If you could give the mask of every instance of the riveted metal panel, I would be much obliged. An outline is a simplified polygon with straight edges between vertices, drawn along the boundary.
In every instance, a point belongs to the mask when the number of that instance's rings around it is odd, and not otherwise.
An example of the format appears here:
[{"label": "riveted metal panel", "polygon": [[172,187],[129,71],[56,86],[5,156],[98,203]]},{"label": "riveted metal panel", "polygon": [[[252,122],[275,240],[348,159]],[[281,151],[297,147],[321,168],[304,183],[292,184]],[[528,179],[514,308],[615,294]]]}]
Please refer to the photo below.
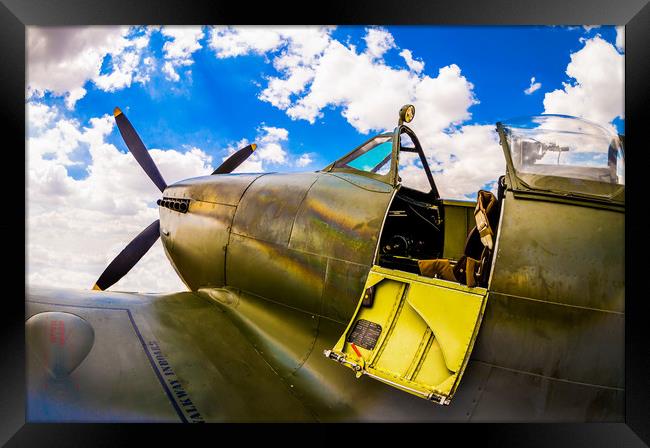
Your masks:
[{"label": "riveted metal panel", "polygon": [[184,198],[236,206],[239,202],[244,192],[254,180],[265,174],[241,174],[211,175],[184,180],[169,186],[164,192],[165,196],[176,198]]},{"label": "riveted metal panel", "polygon": [[340,260],[329,258],[327,264],[327,271],[323,294],[323,315],[339,322],[346,323],[351,319],[358,303],[370,268],[371,266],[347,262]]},{"label": "riveted metal panel", "polygon": [[624,213],[606,209],[537,200],[516,198],[508,191],[505,198],[502,221],[499,225],[500,240],[499,249],[495,256],[491,290],[517,296],[617,312],[624,312]]},{"label": "riveted metal panel", "polygon": [[283,246],[254,239],[231,233],[227,254],[226,275],[227,285],[309,312],[320,313],[321,305],[321,298],[327,262],[326,258],[318,255],[304,253],[289,249]]},{"label": "riveted metal panel", "polygon": [[624,422],[625,391],[620,389],[601,388],[503,369],[496,367],[491,367],[487,380],[471,414],[471,420],[481,422],[494,422],[498,421],[513,422],[586,422],[590,421],[601,422]]},{"label": "riveted metal panel", "polygon": [[594,385],[619,388],[624,388],[624,314],[569,306],[550,302],[509,296],[496,293],[490,293],[482,325],[472,358],[507,368],[529,373]]},{"label": "riveted metal panel", "polygon": [[223,307],[235,324],[239,326],[243,333],[250,341],[255,349],[260,352],[277,373],[292,382],[291,376],[301,367],[312,351],[318,333],[319,317],[313,314],[297,310],[244,292],[239,292],[236,304]]},{"label": "riveted metal panel", "polygon": [[190,289],[195,290],[201,287],[216,287],[224,285],[225,264],[225,248],[228,242],[229,229],[231,225],[235,210],[234,206],[191,200],[187,214],[183,214],[161,208],[161,232],[166,251],[175,269],[184,282]]},{"label": "riveted metal panel", "polygon": [[[360,187],[348,181],[331,174],[323,174],[309,190],[297,214],[289,243],[290,248],[297,250],[367,265],[371,264],[385,214],[392,196],[392,189],[380,192]],[[378,184],[386,185],[374,180]]]},{"label": "riveted metal panel", "polygon": [[287,246],[295,217],[301,203],[310,187],[316,180],[320,173],[310,173],[270,174],[256,180],[245,193],[238,207],[233,224],[233,233],[255,238],[261,240]]}]

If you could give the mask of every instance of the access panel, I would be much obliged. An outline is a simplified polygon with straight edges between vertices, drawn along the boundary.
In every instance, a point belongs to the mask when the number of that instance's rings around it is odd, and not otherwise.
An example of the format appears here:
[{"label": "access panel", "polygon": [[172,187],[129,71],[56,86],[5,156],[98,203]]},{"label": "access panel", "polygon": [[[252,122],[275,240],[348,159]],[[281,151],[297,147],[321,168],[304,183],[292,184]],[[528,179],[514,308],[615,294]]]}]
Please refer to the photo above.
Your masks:
[{"label": "access panel", "polygon": [[326,356],[355,371],[358,378],[365,375],[417,396],[443,404],[449,404],[459,384],[477,336],[487,299],[487,289],[478,287],[472,288],[453,282],[420,276],[415,274],[373,266],[370,272],[354,315],[342,336],[333,348],[324,352]]}]

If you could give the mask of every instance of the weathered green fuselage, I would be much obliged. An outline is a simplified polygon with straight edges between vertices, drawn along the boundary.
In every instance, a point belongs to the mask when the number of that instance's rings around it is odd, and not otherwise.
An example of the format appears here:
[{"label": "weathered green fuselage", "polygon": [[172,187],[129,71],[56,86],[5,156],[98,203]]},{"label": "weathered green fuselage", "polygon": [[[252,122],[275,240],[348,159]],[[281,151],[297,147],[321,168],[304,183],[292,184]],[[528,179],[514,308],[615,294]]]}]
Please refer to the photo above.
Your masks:
[{"label": "weathered green fuselage", "polygon": [[182,182],[167,188],[165,196],[191,199],[188,213],[184,215],[161,207],[161,230],[164,246],[179,275],[191,290],[231,287],[304,311],[342,322],[348,320],[356,305],[366,276],[374,257],[383,221],[394,191],[389,185],[358,175],[318,173],[212,176]]},{"label": "weathered green fuselage", "polygon": [[[162,295],[29,289],[26,300],[28,360],[28,419],[41,421],[624,421],[624,218],[624,161],[622,145],[604,129],[563,117],[537,117],[533,127],[496,124],[508,165],[495,203],[500,216],[477,231],[484,255],[476,264],[488,267],[475,284],[456,274],[425,278],[417,266],[422,259],[462,269],[461,256],[469,254],[471,229],[488,221],[488,213],[475,215],[475,202],[441,199],[422,146],[402,115],[396,130],[372,138],[319,172],[275,174],[219,174],[181,181],[164,189],[160,210],[160,234],[166,254],[190,292]],[[583,164],[585,144],[580,139],[572,151],[540,125],[565,122],[563,139],[599,135],[604,143],[600,167]],[[398,171],[401,152],[417,154],[431,189],[426,193],[402,187]],[[550,138],[545,146],[531,137],[531,129]],[[362,319],[368,334],[352,337]],[[592,133],[574,133],[575,125]],[[554,163],[542,159],[549,150]],[[485,242],[486,229],[496,234]],[[361,297],[369,298],[362,311]]]},{"label": "weathered green fuselage", "polygon": [[[360,381],[322,356],[323,350],[332,347],[346,326],[359,300],[368,271],[373,264],[386,214],[396,190],[388,184],[350,173],[315,173],[211,176],[184,181],[169,187],[164,196],[191,199],[188,213],[183,214],[161,208],[161,231],[165,250],[179,275],[190,289],[220,304],[268,363],[320,419],[362,418],[391,420],[409,408],[410,419],[479,420],[519,419],[590,420],[623,420],[624,374],[624,294],[623,211],[587,202],[562,202],[541,195],[524,197],[507,191],[503,204],[485,314],[476,345],[455,401],[450,406],[438,407],[365,378]],[[471,223],[473,203],[446,203],[445,246],[460,247]]]}]

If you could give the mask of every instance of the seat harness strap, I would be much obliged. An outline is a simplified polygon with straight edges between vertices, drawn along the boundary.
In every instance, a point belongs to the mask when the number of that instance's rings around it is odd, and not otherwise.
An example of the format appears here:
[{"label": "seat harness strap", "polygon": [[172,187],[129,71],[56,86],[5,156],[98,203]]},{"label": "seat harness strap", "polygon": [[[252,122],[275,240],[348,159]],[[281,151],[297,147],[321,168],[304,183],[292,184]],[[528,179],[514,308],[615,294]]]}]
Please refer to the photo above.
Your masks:
[{"label": "seat harness strap", "polygon": [[491,251],[493,248],[493,236],[494,234],[489,222],[487,215],[496,202],[495,196],[488,192],[481,189],[478,194],[477,203],[474,213],[477,231],[478,231],[483,245]]}]

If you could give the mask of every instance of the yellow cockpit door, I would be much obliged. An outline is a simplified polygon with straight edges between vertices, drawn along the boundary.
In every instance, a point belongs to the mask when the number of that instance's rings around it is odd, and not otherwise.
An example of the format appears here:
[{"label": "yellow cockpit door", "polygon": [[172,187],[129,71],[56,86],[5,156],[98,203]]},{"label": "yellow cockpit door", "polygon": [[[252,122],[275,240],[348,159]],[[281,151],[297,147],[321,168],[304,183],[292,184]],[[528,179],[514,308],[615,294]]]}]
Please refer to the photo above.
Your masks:
[{"label": "yellow cockpit door", "polygon": [[365,288],[354,315],[342,336],[333,348],[324,352],[326,356],[354,370],[358,377],[366,375],[409,393],[443,404],[449,404],[458,386],[476,339],[485,307],[487,290],[479,287],[469,288],[458,283],[420,276],[415,274],[373,266],[366,281]]}]

